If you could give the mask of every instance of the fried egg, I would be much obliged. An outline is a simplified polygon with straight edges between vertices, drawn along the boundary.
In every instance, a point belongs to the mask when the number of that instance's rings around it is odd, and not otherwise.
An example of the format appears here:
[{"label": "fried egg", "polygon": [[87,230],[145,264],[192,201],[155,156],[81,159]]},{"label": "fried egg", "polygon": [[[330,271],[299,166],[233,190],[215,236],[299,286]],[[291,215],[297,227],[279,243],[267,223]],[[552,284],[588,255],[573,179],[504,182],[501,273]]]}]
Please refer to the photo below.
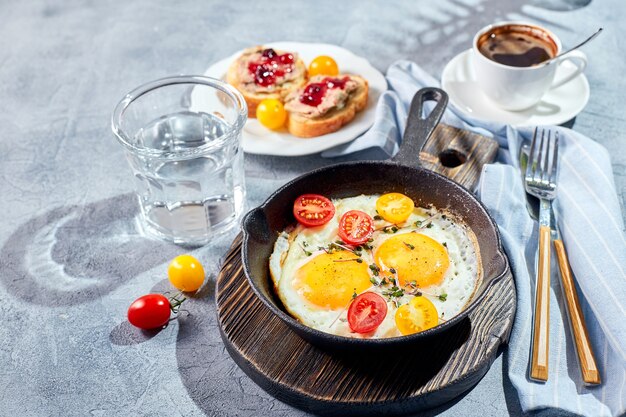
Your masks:
[{"label": "fried egg", "polygon": [[[280,233],[269,261],[269,268],[276,292],[286,310],[303,324],[321,331],[347,337],[374,338],[396,337],[402,335],[396,324],[395,314],[399,307],[410,302],[414,297],[425,297],[436,307],[439,323],[450,319],[462,311],[470,300],[482,277],[482,269],[477,242],[474,233],[461,221],[443,209],[415,207],[406,221],[399,224],[389,223],[376,214],[376,202],[381,195],[361,195],[354,197],[332,200],[337,211],[327,224],[315,227],[294,226]],[[373,292],[382,296],[387,304],[387,313],[381,324],[372,332],[364,334],[352,332],[348,322],[347,311],[354,297],[365,292]],[[338,236],[339,221],[343,214],[352,210],[360,210],[374,218],[374,231],[368,243],[355,248],[341,242]]]}]

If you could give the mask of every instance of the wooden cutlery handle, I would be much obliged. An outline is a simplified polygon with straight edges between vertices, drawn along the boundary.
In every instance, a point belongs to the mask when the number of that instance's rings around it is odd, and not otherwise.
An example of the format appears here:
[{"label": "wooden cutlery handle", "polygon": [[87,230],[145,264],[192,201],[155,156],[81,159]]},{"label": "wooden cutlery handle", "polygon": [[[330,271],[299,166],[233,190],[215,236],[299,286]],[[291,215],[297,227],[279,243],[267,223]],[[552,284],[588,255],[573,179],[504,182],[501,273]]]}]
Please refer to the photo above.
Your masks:
[{"label": "wooden cutlery handle", "polygon": [[601,383],[600,373],[598,369],[590,342],[586,326],[580,305],[566,251],[562,241],[560,240],[554,240],[554,244],[561,273],[561,280],[574,341],[584,382],[589,385],[595,385]]},{"label": "wooden cutlery handle", "polygon": [[530,378],[534,380],[543,381],[547,381],[548,377],[549,345],[549,318],[550,264],[550,228],[546,226],[541,226],[539,232],[539,259],[537,275],[537,281],[535,297],[535,305],[531,359],[530,374]]}]

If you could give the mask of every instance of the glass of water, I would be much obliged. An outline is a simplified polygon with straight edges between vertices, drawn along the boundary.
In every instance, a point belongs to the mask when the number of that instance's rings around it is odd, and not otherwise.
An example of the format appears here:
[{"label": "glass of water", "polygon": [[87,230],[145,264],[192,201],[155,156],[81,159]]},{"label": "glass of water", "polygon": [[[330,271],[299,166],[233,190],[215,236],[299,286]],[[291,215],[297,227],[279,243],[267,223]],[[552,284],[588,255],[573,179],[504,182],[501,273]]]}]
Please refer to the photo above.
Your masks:
[{"label": "glass of water", "polygon": [[240,144],[241,132],[247,117],[247,105],[239,92],[221,80],[199,76],[181,76],[165,78],[142,85],[125,96],[115,108],[112,117],[112,129],[118,140],[125,148],[126,156],[134,174],[136,191],[141,209],[142,224],[146,232],[175,243],[185,245],[203,245],[213,237],[230,229],[238,223],[242,213],[245,195],[243,153]]}]

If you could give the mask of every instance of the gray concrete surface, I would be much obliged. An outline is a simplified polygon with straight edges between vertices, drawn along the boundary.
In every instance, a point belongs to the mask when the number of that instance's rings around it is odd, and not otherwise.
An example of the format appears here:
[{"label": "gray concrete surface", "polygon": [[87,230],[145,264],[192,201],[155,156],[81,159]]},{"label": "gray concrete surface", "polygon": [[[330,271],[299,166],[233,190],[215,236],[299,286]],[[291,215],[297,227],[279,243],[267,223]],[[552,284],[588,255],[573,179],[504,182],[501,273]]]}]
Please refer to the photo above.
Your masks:
[{"label": "gray concrete surface", "polygon": [[[569,11],[557,11],[515,1],[484,0],[312,2],[158,1],[8,1],[0,2],[0,183],[4,214],[0,229],[0,312],[0,416],[208,416],[306,415],[264,393],[237,368],[223,348],[216,323],[212,288],[220,259],[234,236],[234,232],[192,252],[205,263],[211,279],[201,296],[186,303],[189,312],[157,334],[140,333],[125,321],[126,308],[133,299],[148,292],[169,290],[166,274],[168,260],[185,249],[139,236],[134,220],[137,213],[132,180],[121,149],[109,130],[109,116],[114,105],[127,91],[144,82],[168,75],[202,73],[210,64],[246,46],[280,40],[336,43],[368,58],[381,72],[397,58],[413,59],[438,77],[445,63],[468,46],[475,30],[498,19],[520,18],[538,21],[556,31],[567,46],[603,25],[607,31],[586,49],[591,61],[586,72],[591,86],[591,101],[574,122],[573,128],[599,141],[611,151],[620,201],[625,202],[626,170],[624,96],[626,89],[626,43],[621,24],[626,18],[626,8],[621,0],[593,0],[589,6]],[[523,415],[504,366],[505,349],[488,373],[476,387],[458,400],[423,415],[462,416]],[[302,172],[334,162],[315,156],[296,159],[247,155],[246,172],[249,192],[248,207],[257,205],[278,186]],[[543,410],[540,415],[562,415],[558,410]],[[585,2],[573,0],[573,9]],[[551,0],[552,7],[563,1]]]}]

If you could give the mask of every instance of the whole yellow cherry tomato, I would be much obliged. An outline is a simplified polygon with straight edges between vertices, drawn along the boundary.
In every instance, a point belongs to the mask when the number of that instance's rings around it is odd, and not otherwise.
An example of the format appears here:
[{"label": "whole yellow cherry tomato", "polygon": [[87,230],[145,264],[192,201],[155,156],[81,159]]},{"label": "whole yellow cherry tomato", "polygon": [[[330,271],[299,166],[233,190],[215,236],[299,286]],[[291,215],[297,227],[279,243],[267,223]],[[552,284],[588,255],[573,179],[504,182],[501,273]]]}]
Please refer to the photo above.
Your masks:
[{"label": "whole yellow cherry tomato", "polygon": [[396,326],[403,335],[407,335],[417,333],[431,328],[437,326],[438,322],[438,314],[436,308],[430,300],[423,296],[417,296],[408,303],[401,305],[396,312],[395,317]]},{"label": "whole yellow cherry tomato", "polygon": [[200,288],[204,281],[205,277],[205,272],[203,266],[197,259],[190,255],[180,255],[173,259],[168,268],[168,274],[169,280],[173,286],[182,291],[187,292],[192,292]]},{"label": "whole yellow cherry tomato", "polygon": [[310,63],[308,71],[309,71],[309,76],[322,75],[335,76],[339,74],[339,69],[337,64],[335,60],[328,56],[318,56]]},{"label": "whole yellow cherry tomato", "polygon": [[414,207],[414,202],[408,197],[400,193],[390,193],[380,196],[376,202],[376,209],[379,215],[381,216],[387,221],[395,224],[403,222],[407,220],[413,211]]},{"label": "whole yellow cherry tomato", "polygon": [[262,125],[270,129],[277,129],[284,125],[287,117],[287,114],[282,103],[276,99],[265,99],[257,106],[256,113],[257,118]]}]

